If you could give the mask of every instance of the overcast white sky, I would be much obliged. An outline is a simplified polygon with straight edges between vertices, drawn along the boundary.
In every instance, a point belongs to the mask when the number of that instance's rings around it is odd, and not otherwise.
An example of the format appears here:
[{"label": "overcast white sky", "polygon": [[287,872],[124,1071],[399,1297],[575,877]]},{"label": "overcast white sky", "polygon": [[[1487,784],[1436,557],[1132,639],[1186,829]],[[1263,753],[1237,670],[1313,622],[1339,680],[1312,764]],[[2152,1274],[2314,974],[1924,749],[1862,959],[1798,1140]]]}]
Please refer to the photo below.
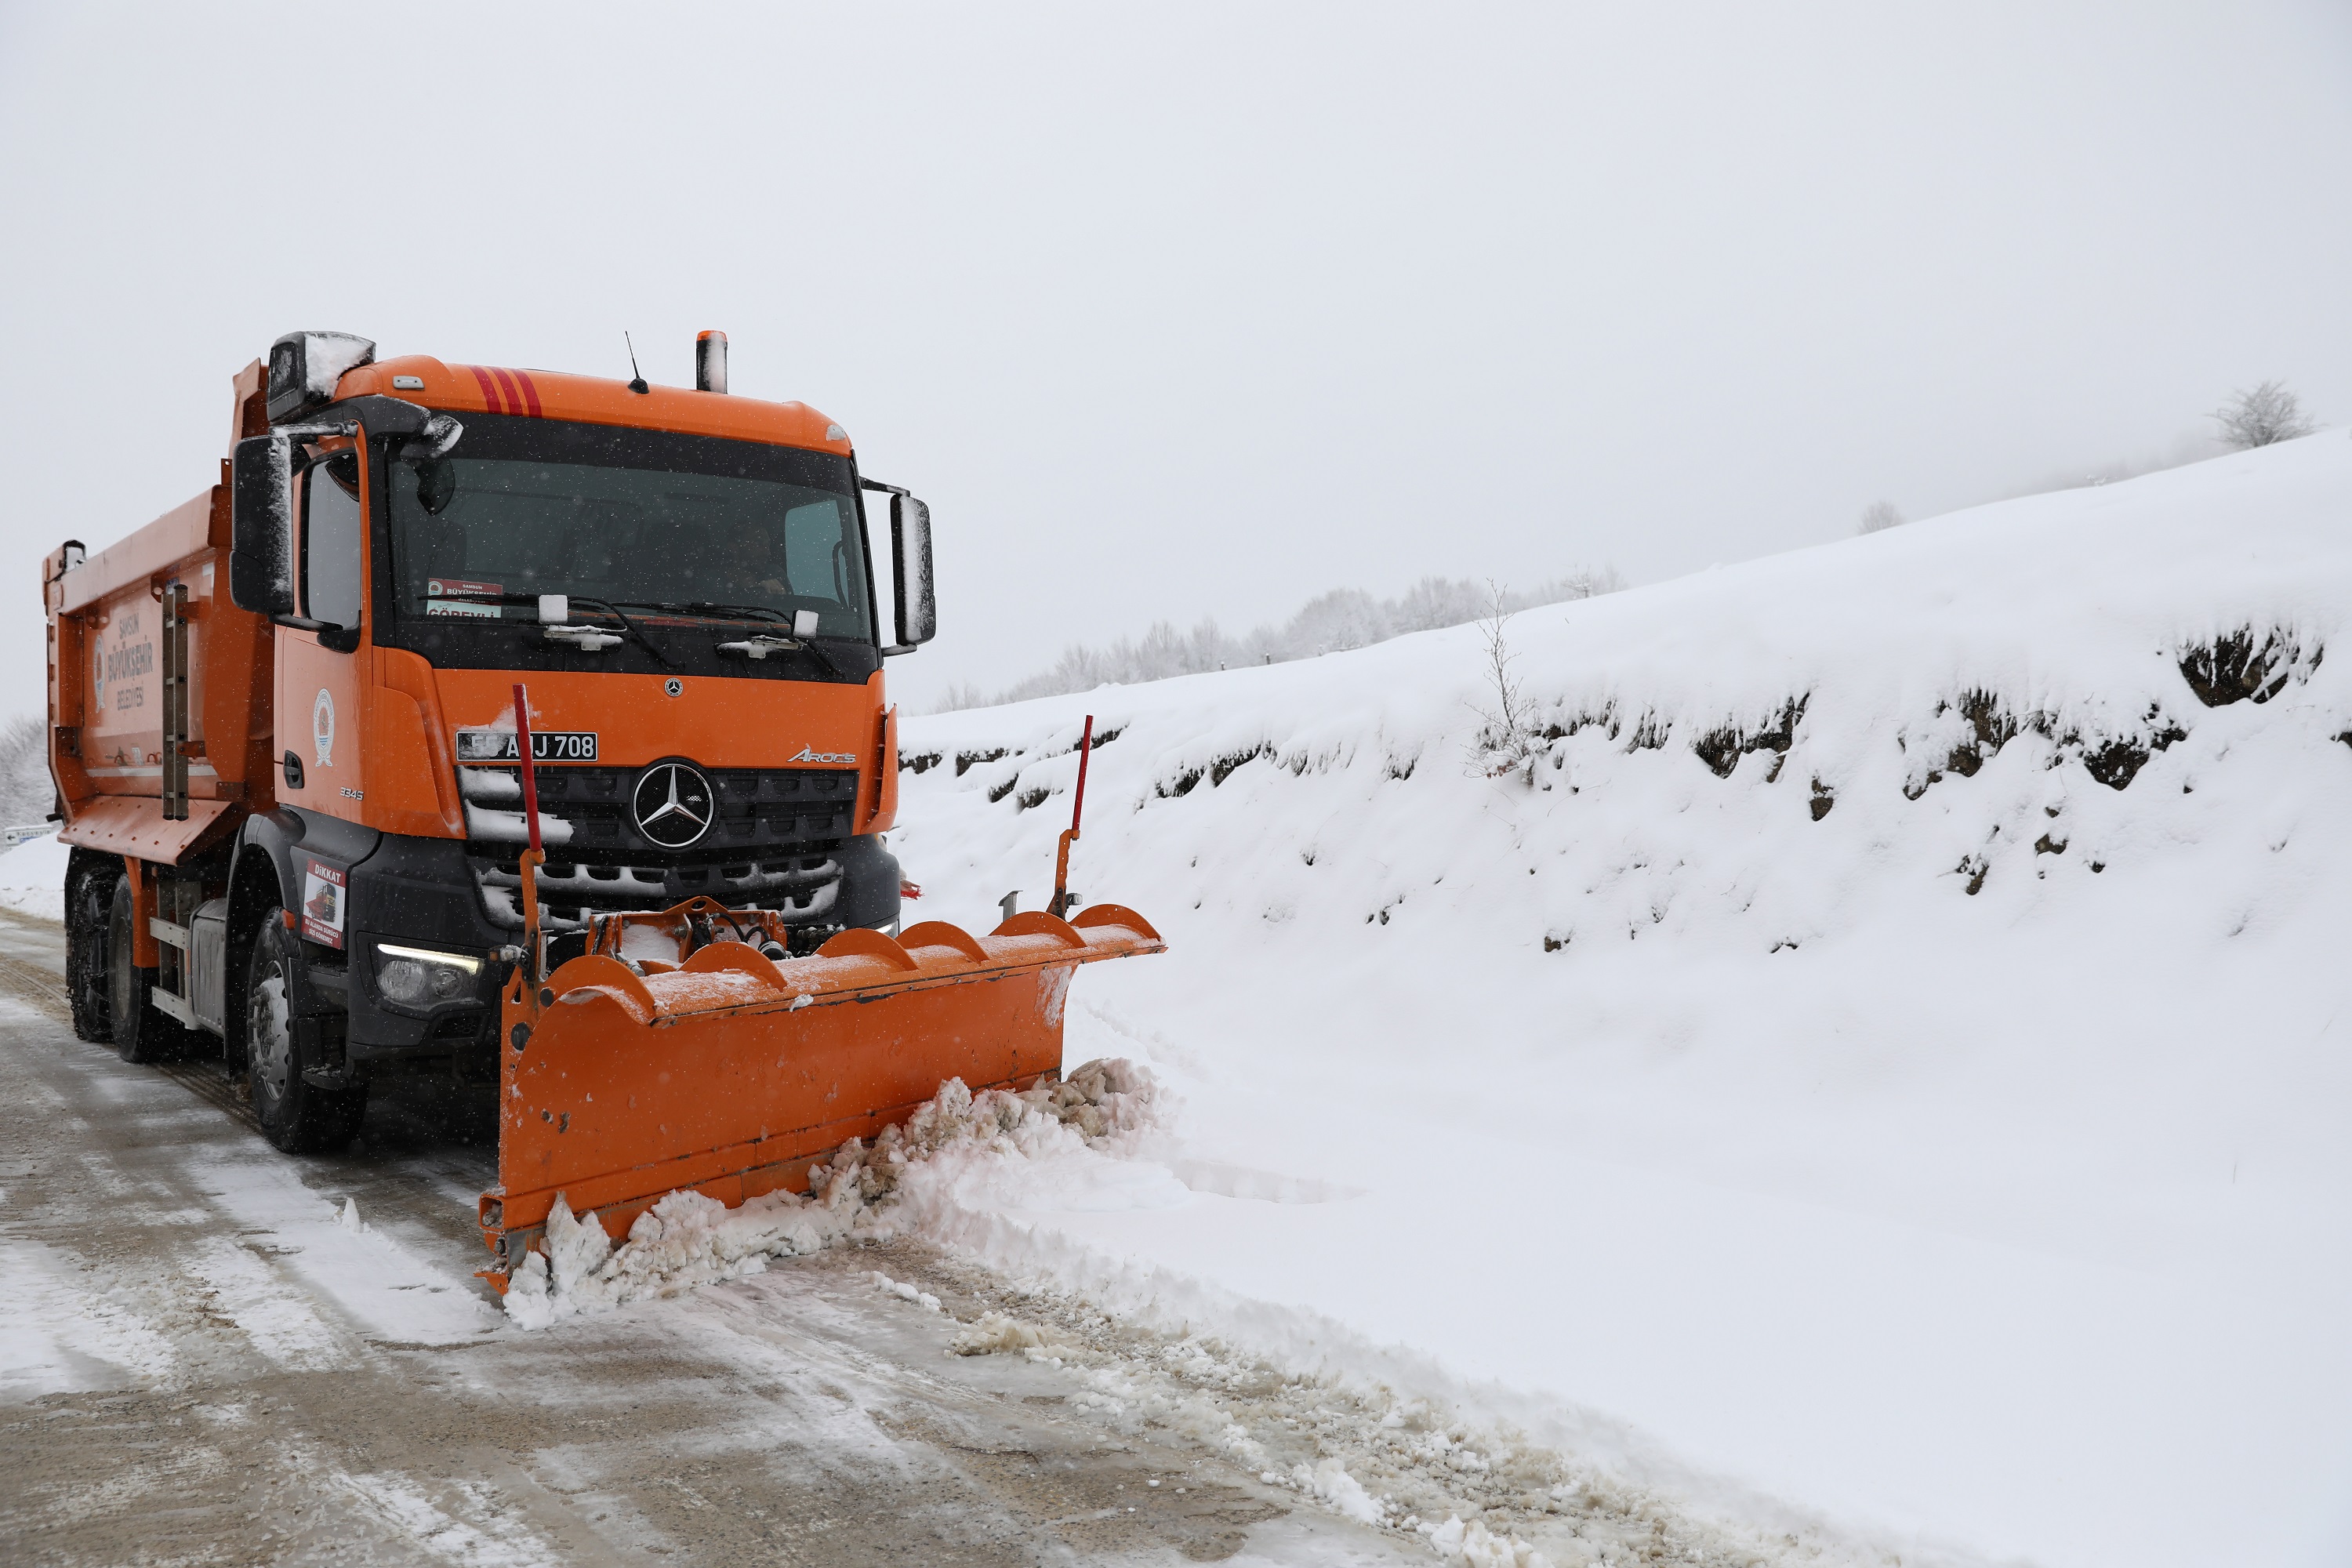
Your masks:
[{"label": "overcast white sky", "polygon": [[2174,445],[2233,386],[2284,376],[2326,422],[2352,420],[2352,6],[2335,3],[1449,6],[859,7],[60,6],[0,3],[0,558],[20,576],[0,656],[22,674],[0,711],[38,710],[35,558],[69,534],[100,546],[211,482],[227,435],[227,377],[289,329],[352,330],[394,353],[622,375],[625,327],[654,380],[690,384],[694,331],[729,331],[737,393],[810,401],[849,427],[867,473],[918,489],[936,508],[944,635],[891,671],[918,709],[954,679],[997,687],[1049,662],[1061,645],[1210,615],[1237,632],[1339,584],[1391,593],[1426,572],[1524,583],[1607,562],[1638,583],[1843,536],[1876,498],[1922,517]]}]

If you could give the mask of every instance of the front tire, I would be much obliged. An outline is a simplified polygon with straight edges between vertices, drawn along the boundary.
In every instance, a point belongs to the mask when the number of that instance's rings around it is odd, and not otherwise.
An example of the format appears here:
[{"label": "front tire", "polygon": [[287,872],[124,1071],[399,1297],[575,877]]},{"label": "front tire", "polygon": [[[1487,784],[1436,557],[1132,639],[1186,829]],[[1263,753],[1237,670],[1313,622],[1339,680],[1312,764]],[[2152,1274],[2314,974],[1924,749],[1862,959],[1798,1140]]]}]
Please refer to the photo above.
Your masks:
[{"label": "front tire", "polygon": [[308,1062],[296,1035],[289,1004],[301,955],[296,940],[286,929],[283,910],[274,907],[267,912],[253,942],[247,990],[247,1058],[253,1106],[264,1136],[278,1150],[298,1153],[338,1151],[349,1143],[362,1123],[368,1097],[364,1082],[344,1089],[323,1089],[302,1077]]},{"label": "front tire", "polygon": [[110,1037],[122,1061],[144,1065],[178,1058],[185,1053],[190,1043],[185,1026],[155,1007],[152,1000],[155,971],[135,965],[133,939],[136,901],[130,878],[125,874],[115,884],[109,918],[105,982],[110,1024]]}]

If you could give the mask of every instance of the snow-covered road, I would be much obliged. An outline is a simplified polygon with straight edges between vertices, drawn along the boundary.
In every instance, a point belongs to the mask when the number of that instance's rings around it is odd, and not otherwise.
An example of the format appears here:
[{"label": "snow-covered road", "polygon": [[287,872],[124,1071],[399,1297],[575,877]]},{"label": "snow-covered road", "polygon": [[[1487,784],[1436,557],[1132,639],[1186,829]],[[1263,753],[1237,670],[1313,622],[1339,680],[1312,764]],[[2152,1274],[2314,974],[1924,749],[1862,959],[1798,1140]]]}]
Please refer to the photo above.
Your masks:
[{"label": "snow-covered road", "polygon": [[[260,1142],[212,1062],[156,1072],[75,1040],[66,1024],[57,928],[0,912],[0,1561],[67,1564],[153,1561],[503,1564],[627,1563],[1429,1562],[1427,1553],[1311,1509],[1179,1435],[1112,1408],[1075,1369],[1010,1355],[947,1355],[958,1322],[994,1310],[1042,1311],[914,1243],[834,1251],[722,1287],[528,1335],[509,1326],[477,1280],[473,1206],[490,1153],[415,1103],[377,1108],[362,1147],[336,1158],[291,1161]],[[942,1300],[937,1313],[874,1289],[877,1268]]]}]

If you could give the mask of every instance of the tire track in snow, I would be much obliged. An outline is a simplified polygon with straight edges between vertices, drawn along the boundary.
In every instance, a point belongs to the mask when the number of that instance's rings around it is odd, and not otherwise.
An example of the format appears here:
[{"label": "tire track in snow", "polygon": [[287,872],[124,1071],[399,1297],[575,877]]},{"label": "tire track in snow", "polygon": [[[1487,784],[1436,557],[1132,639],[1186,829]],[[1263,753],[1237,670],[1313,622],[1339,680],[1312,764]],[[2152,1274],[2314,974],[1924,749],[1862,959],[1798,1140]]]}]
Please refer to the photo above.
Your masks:
[{"label": "tire track in snow", "polygon": [[271,1265],[242,1245],[225,1237],[212,1237],[193,1250],[186,1266],[212,1289],[217,1307],[264,1357],[289,1371],[325,1371],[350,1362],[354,1347],[328,1324],[296,1289],[279,1278]]},{"label": "tire track in snow", "polygon": [[[435,1503],[414,1478],[394,1474],[341,1474],[334,1478],[374,1516],[438,1559],[463,1568],[551,1568],[566,1560],[549,1542],[513,1521],[485,1518],[487,1529],[457,1517]],[[478,1483],[456,1482],[446,1489],[460,1495],[477,1518],[493,1511],[488,1489]]]}]

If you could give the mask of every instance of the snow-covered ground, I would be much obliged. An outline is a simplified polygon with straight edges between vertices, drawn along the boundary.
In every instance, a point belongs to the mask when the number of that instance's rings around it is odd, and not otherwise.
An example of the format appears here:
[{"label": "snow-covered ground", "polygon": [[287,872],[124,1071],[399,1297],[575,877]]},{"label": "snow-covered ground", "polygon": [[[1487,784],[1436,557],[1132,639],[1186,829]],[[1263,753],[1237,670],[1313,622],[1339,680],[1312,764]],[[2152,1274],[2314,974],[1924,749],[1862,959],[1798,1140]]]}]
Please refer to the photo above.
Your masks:
[{"label": "snow-covered ground", "polygon": [[[1007,890],[1043,904],[1087,711],[1099,732],[1074,886],[1143,911],[1171,942],[1167,956],[1088,969],[1074,987],[1069,1058],[1134,1057],[1163,1083],[1162,1179],[980,1171],[925,1226],[1015,1273],[1080,1289],[1105,1306],[1482,1411],[1592,1463],[1752,1519],[1775,1497],[1909,1552],[1927,1542],[2054,1564],[2342,1563],[2352,1551],[2352,443],[2336,432],[2123,483],[2019,500],[1517,618],[1507,631],[1542,738],[1530,766],[1494,774],[1475,707],[1491,707],[1475,627],[1419,635],[1357,653],[908,721],[898,854],[926,895],[908,913],[988,930]],[[2208,702],[2182,661],[2248,631],[2258,699]]]},{"label": "snow-covered ground", "polygon": [[0,851],[0,906],[53,920],[62,920],[65,874],[69,850],[52,833]]},{"label": "snow-covered ground", "polygon": [[[1393,1529],[1412,1497],[1471,1500],[1566,1563],[1590,1559],[1598,1518],[1616,1561],[1653,1521],[1687,1562],[2027,1559],[2049,1564],[2338,1563],[2352,1556],[2352,1080],[2342,953],[2352,935],[2352,650],[2336,650],[2352,601],[2352,444],[2333,434],[2107,487],[2020,501],[1518,618],[1507,629],[1534,735],[1497,752],[1476,628],[1419,635],[1355,654],[908,721],[899,854],[927,894],[908,913],[989,930],[1006,891],[1042,904],[1087,711],[1099,727],[1076,888],[1141,910],[1172,942],[1168,955],[1087,969],[1074,986],[1068,1058],[1132,1058],[1158,1080],[1150,1113],[1118,1133],[943,1141],[899,1178],[891,1221],[1059,1294],[1056,1323],[982,1315],[956,1335],[1080,1369],[1110,1418],[1169,1423],[1289,1493]],[[493,1332],[485,1302],[419,1281],[416,1247],[274,1178],[230,1182],[240,1234],[299,1235],[268,1279],[199,1237],[190,1266],[255,1346],[296,1367],[368,1329],[426,1346]],[[0,1385],[112,1386],[161,1354],[28,1253],[0,1328]],[[556,1260],[557,1295],[604,1268],[618,1303],[637,1264],[765,1300],[722,1220],[677,1208],[679,1269],[641,1253]],[[0,902],[55,915],[64,852],[41,840],[0,856]],[[1459,1562],[1528,1560],[1500,1535],[1419,1515],[1423,1546]]]}]

